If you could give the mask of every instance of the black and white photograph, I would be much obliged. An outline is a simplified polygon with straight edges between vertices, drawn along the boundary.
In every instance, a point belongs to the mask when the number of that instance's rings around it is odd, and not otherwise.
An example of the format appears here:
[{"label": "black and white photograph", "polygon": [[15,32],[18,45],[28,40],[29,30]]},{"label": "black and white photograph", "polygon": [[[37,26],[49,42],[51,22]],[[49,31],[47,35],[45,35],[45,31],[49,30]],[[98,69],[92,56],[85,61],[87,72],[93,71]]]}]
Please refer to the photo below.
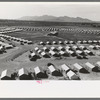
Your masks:
[{"label": "black and white photograph", "polygon": [[16,3],[12,2],[10,3],[4,2],[0,2],[0,81],[7,80],[19,81],[24,80],[28,81],[31,80],[44,80],[49,81],[47,80],[52,80],[61,81],[59,80],[67,81],[76,80],[74,81],[93,80],[100,80],[100,3],[44,3],[29,3],[31,2],[23,3]]}]

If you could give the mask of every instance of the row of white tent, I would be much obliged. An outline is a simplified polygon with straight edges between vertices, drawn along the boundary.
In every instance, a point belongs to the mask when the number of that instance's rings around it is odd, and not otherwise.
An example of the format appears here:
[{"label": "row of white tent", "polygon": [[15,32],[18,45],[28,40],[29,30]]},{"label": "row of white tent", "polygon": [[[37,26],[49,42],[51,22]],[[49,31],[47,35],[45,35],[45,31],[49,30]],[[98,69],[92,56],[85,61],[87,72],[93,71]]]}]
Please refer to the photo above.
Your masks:
[{"label": "row of white tent", "polygon": [[85,40],[81,41],[77,41],[77,43],[84,44],[98,44],[96,43],[100,44],[100,40]]},{"label": "row of white tent", "polygon": [[0,34],[6,33],[17,32],[22,31],[22,29],[15,28],[11,27],[7,27],[7,28],[0,29]]},{"label": "row of white tent", "polygon": [[63,28],[59,30],[59,31],[63,32],[61,31],[66,32],[71,32],[76,33],[79,34],[77,33],[81,34],[79,33],[86,34],[100,34],[100,30],[88,30],[84,29],[72,28]]},{"label": "row of white tent", "polygon": [[42,48],[36,47],[35,46],[34,50],[37,51],[40,49],[47,52],[51,50],[56,51],[60,51],[60,50],[64,51],[69,50],[75,51],[76,50],[82,50],[95,49],[100,49],[100,45],[90,45],[86,47],[87,46],[79,45],[69,45],[71,46],[67,45],[65,46],[52,46],[48,47],[44,46]]},{"label": "row of white tent", "polygon": [[100,30],[96,30],[84,29],[74,28],[70,28],[66,27],[68,28],[58,27],[21,27],[21,29],[28,31],[48,31],[46,32],[50,31],[48,32],[53,31],[54,31],[67,32],[65,31],[70,32],[79,33],[92,34],[92,33],[95,34],[100,34]]},{"label": "row of white tent", "polygon": [[63,46],[55,47],[53,46],[51,47],[47,48],[49,47],[44,47],[40,49],[39,47],[35,47],[34,50],[35,51],[30,51],[30,56],[28,56],[32,59],[36,58],[36,60],[38,56],[39,58],[41,56],[46,58],[50,57],[48,58],[53,57],[59,57],[63,56],[67,57],[72,56],[77,56],[81,55],[85,56],[90,55],[94,55],[92,51],[89,50],[83,46],[78,46],[80,47],[75,46],[71,47],[70,46],[62,47]]},{"label": "row of white tent", "polygon": [[75,42],[73,41],[51,41],[53,42],[48,41],[44,42],[43,41],[39,42],[39,45],[51,45],[64,44],[75,44]]},{"label": "row of white tent", "polygon": [[39,45],[52,45],[63,44],[67,45],[65,44],[77,44],[75,43],[82,44],[100,44],[100,40],[90,40],[86,41],[88,40],[79,41],[75,42],[76,41],[68,41],[64,40],[66,41],[51,41],[53,42],[47,41],[45,42],[41,41],[40,40]]},{"label": "row of white tent", "polygon": [[7,40],[10,40],[22,43],[31,44],[34,42],[27,40],[23,39],[10,36],[6,35],[0,34],[0,38],[1,37]]},{"label": "row of white tent", "polygon": [[4,46],[5,49],[7,49],[13,48],[13,45],[6,43],[0,41],[0,48],[1,50]]},{"label": "row of white tent", "polygon": [[16,72],[10,72],[12,71],[5,69],[7,70],[2,71],[0,78],[2,80],[9,80],[13,79],[26,80],[37,79],[48,78],[48,75],[51,74],[53,76],[64,76],[64,77],[69,79],[70,80],[75,80],[80,79],[80,78],[79,74],[76,74],[75,70],[80,73],[88,73],[93,71],[94,72],[100,72],[100,62],[99,60],[96,64],[96,65],[91,64],[90,62],[86,62],[85,65],[85,67],[84,67],[77,63],[73,64],[74,68],[75,69],[71,69],[68,65],[65,64],[61,65],[59,69],[57,68],[52,64],[48,65],[47,69],[45,70],[41,69],[43,68],[38,67],[38,66],[34,68],[34,71],[30,70],[30,73],[27,69],[23,68],[20,69]]},{"label": "row of white tent", "polygon": [[92,52],[88,50],[86,50],[82,51],[78,50],[75,52],[70,50],[68,51],[62,51],[56,52],[51,50],[48,52],[43,51],[39,50],[36,52],[31,52],[29,56],[29,59],[32,61],[36,61],[38,59],[43,58],[41,57],[48,58],[52,58],[50,57],[58,58],[67,57],[71,57],[69,56],[75,57],[79,59],[89,59],[85,56],[90,55],[90,56],[94,55],[93,52]]},{"label": "row of white tent", "polygon": [[26,31],[59,31],[59,29],[57,28],[52,28],[48,27],[50,28],[42,27],[35,27],[29,28],[25,27],[27,28],[20,28]]}]

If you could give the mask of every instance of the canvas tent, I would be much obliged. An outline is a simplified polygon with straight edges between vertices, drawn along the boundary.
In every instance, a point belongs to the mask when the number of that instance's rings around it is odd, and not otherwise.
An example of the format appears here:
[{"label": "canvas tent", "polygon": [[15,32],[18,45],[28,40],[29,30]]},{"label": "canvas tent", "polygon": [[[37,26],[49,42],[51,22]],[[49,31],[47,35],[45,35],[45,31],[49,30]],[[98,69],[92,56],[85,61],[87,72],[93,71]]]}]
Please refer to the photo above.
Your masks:
[{"label": "canvas tent", "polygon": [[70,44],[73,44],[75,42],[73,41],[69,41]]},{"label": "canvas tent", "polygon": [[76,50],[76,53],[81,55],[82,53],[82,51],[80,50]]},{"label": "canvas tent", "polygon": [[18,70],[18,75],[20,80],[29,80],[30,79],[29,74],[27,70],[28,69],[22,68]]},{"label": "canvas tent", "polygon": [[64,41],[64,44],[67,44],[68,42],[69,41]]},{"label": "canvas tent", "polygon": [[40,66],[39,68],[38,66],[34,68],[35,76],[38,78],[47,78],[47,74],[45,73],[44,72],[41,68],[40,70]]},{"label": "canvas tent", "polygon": [[57,43],[57,41],[53,41],[52,44],[56,45]]},{"label": "canvas tent", "polygon": [[78,41],[76,42],[80,44],[81,42],[82,41]]},{"label": "canvas tent", "polygon": [[61,74],[53,65],[49,65],[51,66],[48,66],[49,72],[54,76],[61,76]]},{"label": "canvas tent", "polygon": [[47,41],[46,43],[47,45],[51,45],[50,41]]},{"label": "canvas tent", "polygon": [[34,50],[37,51],[40,49],[37,47],[35,47]]},{"label": "canvas tent", "polygon": [[87,48],[86,47],[81,45],[81,46],[78,47],[83,50]]},{"label": "canvas tent", "polygon": [[47,53],[43,52],[41,52],[41,55],[46,58],[49,58],[49,55]]},{"label": "canvas tent", "polygon": [[97,48],[100,49],[100,45],[96,45]]},{"label": "canvas tent", "polygon": [[67,72],[67,75],[70,80],[79,80],[79,78],[74,72],[70,70],[70,71]]},{"label": "canvas tent", "polygon": [[93,43],[97,43],[97,40],[93,40]]},{"label": "canvas tent", "polygon": [[73,64],[73,65],[75,69],[76,70],[80,72],[81,73],[87,73],[88,71],[80,65],[77,63]]},{"label": "canvas tent", "polygon": [[12,75],[11,71],[10,71],[6,69],[7,70],[2,71],[0,78],[2,80],[11,80],[12,78],[11,77],[11,73]]},{"label": "canvas tent", "polygon": [[36,53],[32,52],[30,55],[30,57],[36,57]]},{"label": "canvas tent", "polygon": [[89,50],[85,50],[83,51],[89,55],[94,55],[93,52],[92,52]]},{"label": "canvas tent", "polygon": [[44,45],[46,44],[42,41],[38,44],[43,45]]},{"label": "canvas tent", "polygon": [[49,49],[47,47],[43,47],[43,49],[45,52],[49,52]]},{"label": "canvas tent", "polygon": [[58,49],[59,50],[65,51],[65,48],[61,46],[59,46]]},{"label": "canvas tent", "polygon": [[95,66],[92,64],[88,62],[86,63],[85,63],[87,70],[90,71],[99,72],[100,70],[97,66]]},{"label": "canvas tent", "polygon": [[63,41],[58,41],[59,44],[64,44]]},{"label": "canvas tent", "polygon": [[86,44],[88,42],[85,40],[83,40],[83,44]]},{"label": "canvas tent", "polygon": [[51,49],[51,50],[56,51],[58,51],[57,48],[52,46]]},{"label": "canvas tent", "polygon": [[74,51],[70,50],[67,52],[72,56],[76,56],[76,53]]},{"label": "canvas tent", "polygon": [[95,47],[92,45],[90,45],[89,48],[93,49]]},{"label": "canvas tent", "polygon": [[67,52],[61,51],[59,52],[60,56],[69,57],[69,54]]},{"label": "canvas tent", "polygon": [[62,71],[67,73],[70,69],[66,64],[62,64],[64,65],[61,65],[61,69]]},{"label": "canvas tent", "polygon": [[88,43],[91,44],[93,42],[90,40],[88,40]]},{"label": "canvas tent", "polygon": [[59,57],[59,54],[51,50],[49,52],[50,55],[55,57]]},{"label": "canvas tent", "polygon": [[96,62],[96,64],[99,68],[100,66],[100,61]]},{"label": "canvas tent", "polygon": [[32,52],[29,56],[30,60],[34,60],[35,61],[39,58],[40,58],[38,54],[37,56],[37,54],[33,52],[33,54]]},{"label": "canvas tent", "polygon": [[70,46],[66,46],[65,49],[68,50],[70,49]]},{"label": "canvas tent", "polygon": [[75,45],[71,47],[74,49],[75,51],[78,47]]},{"label": "canvas tent", "polygon": [[39,54],[43,51],[39,49],[37,52]]}]

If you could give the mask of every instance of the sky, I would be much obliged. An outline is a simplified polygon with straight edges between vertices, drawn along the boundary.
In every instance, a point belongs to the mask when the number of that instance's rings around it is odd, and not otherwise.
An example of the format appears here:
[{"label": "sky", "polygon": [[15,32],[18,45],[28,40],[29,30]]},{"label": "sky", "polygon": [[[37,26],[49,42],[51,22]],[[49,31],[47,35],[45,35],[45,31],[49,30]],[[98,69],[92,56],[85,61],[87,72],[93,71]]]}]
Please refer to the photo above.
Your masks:
[{"label": "sky", "polygon": [[83,3],[72,3],[68,2],[67,3],[63,2],[57,3],[46,2],[48,3],[39,2],[33,3],[35,2],[0,2],[0,19],[17,19],[24,16],[40,16],[45,15],[60,16],[78,17],[87,18],[94,21],[100,21],[100,4],[99,2],[97,3],[92,2],[90,3],[91,2],[87,3],[89,2]]}]

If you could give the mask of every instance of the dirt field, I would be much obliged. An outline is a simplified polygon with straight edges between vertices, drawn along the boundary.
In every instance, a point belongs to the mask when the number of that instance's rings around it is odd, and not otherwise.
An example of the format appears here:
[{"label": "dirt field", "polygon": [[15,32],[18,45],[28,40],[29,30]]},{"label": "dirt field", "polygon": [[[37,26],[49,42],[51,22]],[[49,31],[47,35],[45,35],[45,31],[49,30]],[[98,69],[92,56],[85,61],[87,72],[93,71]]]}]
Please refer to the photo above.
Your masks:
[{"label": "dirt field", "polygon": [[[95,54],[95,56],[88,56],[88,59],[76,59],[76,57],[66,57],[61,59],[49,58],[43,58],[39,59],[36,61],[30,61],[29,58],[29,51],[34,49],[37,45],[37,42],[42,41],[51,41],[56,40],[54,41],[63,40],[61,41],[68,40],[86,40],[100,40],[100,36],[94,35],[88,34],[90,35],[82,34],[80,35],[73,32],[60,32],[58,36],[57,37],[53,37],[47,36],[45,35],[49,32],[45,33],[47,32],[29,32],[25,31],[27,32],[22,32],[8,33],[7,35],[15,37],[17,37],[25,39],[32,40],[34,44],[28,45],[20,45],[19,43],[11,41],[16,47],[12,48],[13,49],[6,50],[7,52],[3,54],[0,54],[0,74],[3,70],[7,69],[11,69],[9,70],[15,71],[21,68],[25,68],[29,71],[34,71],[33,69],[37,66],[38,66],[45,70],[47,69],[47,65],[48,63],[52,63],[59,69],[62,64],[66,64],[67,65],[72,69],[73,69],[73,65],[74,63],[78,63],[84,67],[85,67],[85,63],[88,62],[92,63],[94,66],[97,61],[100,61],[100,56],[96,53],[100,52],[100,48],[99,50],[92,50]],[[83,74],[78,72],[76,73],[81,79],[82,80],[100,80],[100,72],[92,72],[91,70],[91,72],[87,74]],[[49,76],[48,79],[58,79],[56,80],[64,79],[64,78],[62,75],[61,77]],[[10,41],[6,41],[6,40],[4,41],[8,43]]]}]

